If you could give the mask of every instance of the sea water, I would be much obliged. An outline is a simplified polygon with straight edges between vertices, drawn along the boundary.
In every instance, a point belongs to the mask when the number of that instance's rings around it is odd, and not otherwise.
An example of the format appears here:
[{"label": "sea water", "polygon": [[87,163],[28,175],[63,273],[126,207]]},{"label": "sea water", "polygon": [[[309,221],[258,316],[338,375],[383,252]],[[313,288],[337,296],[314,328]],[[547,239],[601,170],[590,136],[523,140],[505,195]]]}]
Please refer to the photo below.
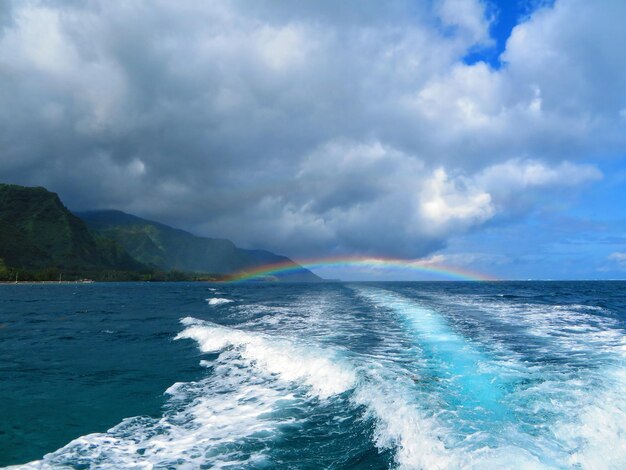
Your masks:
[{"label": "sea water", "polygon": [[22,468],[99,468],[122,469],[179,468],[425,468],[626,468],[626,282],[425,282],[411,283],[241,284],[163,283],[0,285],[0,466],[17,465]]}]

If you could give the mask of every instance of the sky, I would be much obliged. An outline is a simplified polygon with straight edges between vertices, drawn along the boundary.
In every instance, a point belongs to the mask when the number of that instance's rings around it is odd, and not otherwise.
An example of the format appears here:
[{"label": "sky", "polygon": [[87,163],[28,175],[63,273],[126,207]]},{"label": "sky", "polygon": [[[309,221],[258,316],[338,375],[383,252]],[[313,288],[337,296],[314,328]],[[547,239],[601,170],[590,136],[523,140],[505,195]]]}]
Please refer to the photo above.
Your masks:
[{"label": "sky", "polygon": [[[57,193],[71,210],[114,208],[186,229],[199,235],[229,238],[243,248],[265,248],[297,260],[345,256],[390,257],[467,269],[504,279],[613,279],[626,277],[626,32],[624,0],[423,0],[267,1],[133,0],[0,0],[0,182],[43,186]],[[357,279],[430,279],[429,275],[362,269],[320,269],[323,276]]]}]

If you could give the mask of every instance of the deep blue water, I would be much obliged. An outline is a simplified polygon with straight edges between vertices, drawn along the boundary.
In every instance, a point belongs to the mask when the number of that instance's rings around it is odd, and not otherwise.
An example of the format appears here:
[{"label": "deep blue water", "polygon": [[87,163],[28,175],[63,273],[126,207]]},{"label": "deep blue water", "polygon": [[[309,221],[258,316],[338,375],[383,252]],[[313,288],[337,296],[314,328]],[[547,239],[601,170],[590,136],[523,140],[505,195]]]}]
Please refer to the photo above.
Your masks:
[{"label": "deep blue water", "polygon": [[626,468],[626,283],[620,282],[424,282],[404,283],[259,284],[147,283],[0,286],[0,466],[19,464],[25,468],[370,468]]}]

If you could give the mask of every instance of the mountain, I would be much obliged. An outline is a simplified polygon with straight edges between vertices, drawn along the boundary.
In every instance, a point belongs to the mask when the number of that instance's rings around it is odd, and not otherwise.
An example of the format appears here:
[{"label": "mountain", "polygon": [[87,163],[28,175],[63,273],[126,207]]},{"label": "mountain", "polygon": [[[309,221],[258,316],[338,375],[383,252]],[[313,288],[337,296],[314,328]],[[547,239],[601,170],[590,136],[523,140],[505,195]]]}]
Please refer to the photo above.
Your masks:
[{"label": "mountain", "polygon": [[238,248],[230,240],[201,237],[166,225],[114,210],[75,213],[85,222],[92,232],[101,237],[110,239],[120,244],[129,254],[142,263],[155,266],[161,269],[198,273],[209,273],[226,275],[256,268],[269,264],[280,263],[293,264],[295,269],[288,273],[275,275],[267,279],[299,282],[315,282],[323,280],[305,268],[300,267],[288,258],[262,250],[249,250]]},{"label": "mountain", "polygon": [[0,271],[10,268],[34,271],[55,269],[67,272],[118,271],[141,271],[149,268],[132,258],[120,245],[108,239],[96,237],[88,230],[84,222],[69,211],[63,204],[57,195],[41,187],[26,187],[14,185],[0,184]]},{"label": "mountain", "polygon": [[263,250],[246,250],[238,248],[230,240],[199,237],[187,232],[118,211],[100,211],[84,212],[77,216],[67,209],[56,194],[43,188],[0,184],[0,280],[14,279],[17,274],[21,280],[51,280],[63,275],[63,279],[77,279],[83,277],[106,280],[147,280],[220,279],[241,271],[248,271],[268,264],[281,263],[294,266],[289,272],[265,278],[270,280],[305,281],[311,282],[320,281],[319,277],[288,259]]}]

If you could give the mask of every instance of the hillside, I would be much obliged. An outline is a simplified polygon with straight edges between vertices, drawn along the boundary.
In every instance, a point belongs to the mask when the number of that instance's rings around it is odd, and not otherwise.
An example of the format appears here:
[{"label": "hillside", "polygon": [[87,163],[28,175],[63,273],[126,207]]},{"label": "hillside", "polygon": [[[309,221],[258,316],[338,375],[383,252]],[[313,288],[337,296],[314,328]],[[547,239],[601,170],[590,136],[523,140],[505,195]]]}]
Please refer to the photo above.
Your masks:
[{"label": "hillside", "polygon": [[[268,264],[290,262],[288,258],[262,250],[247,250],[236,247],[230,240],[200,237],[185,231],[156,222],[144,219],[120,211],[109,210],[101,211],[81,212],[77,214],[96,235],[113,240],[121,245],[129,254],[142,263],[155,266],[161,269],[198,273],[230,274]],[[306,269],[302,268],[276,278],[281,280],[317,282],[322,279]]]},{"label": "hillside", "polygon": [[87,272],[108,270],[121,271],[136,271],[147,270],[146,266],[132,258],[121,246],[110,240],[95,237],[89,231],[83,221],[70,212],[63,204],[57,195],[41,187],[28,187],[0,184],[0,266],[33,271],[48,269],[56,269],[71,272]]}]

